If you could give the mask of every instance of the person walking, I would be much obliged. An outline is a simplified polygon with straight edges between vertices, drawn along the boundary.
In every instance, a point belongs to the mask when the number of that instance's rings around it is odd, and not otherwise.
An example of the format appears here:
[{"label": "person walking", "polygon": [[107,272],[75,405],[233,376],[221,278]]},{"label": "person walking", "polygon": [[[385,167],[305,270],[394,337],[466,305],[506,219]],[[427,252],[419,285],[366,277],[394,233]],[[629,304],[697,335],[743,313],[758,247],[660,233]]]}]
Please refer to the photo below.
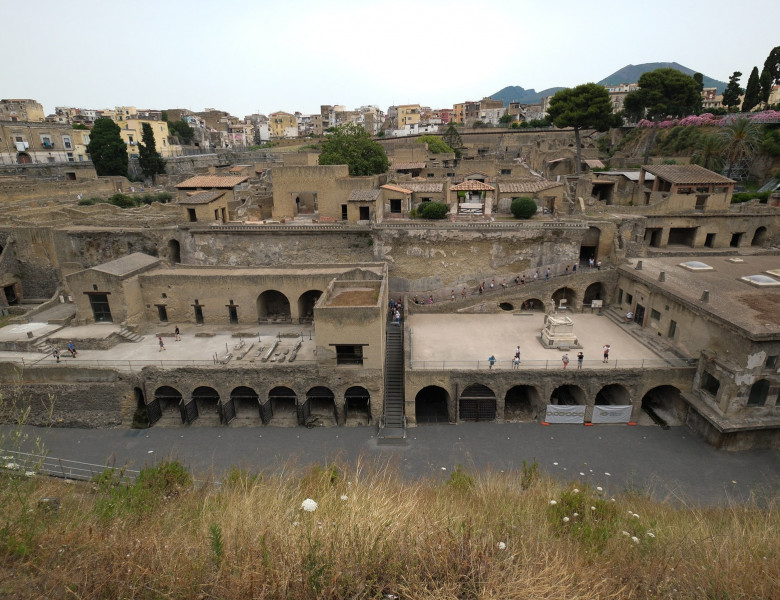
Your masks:
[{"label": "person walking", "polygon": [[545,280],[549,280],[550,274],[551,274],[551,270],[548,266],[545,273]]},{"label": "person walking", "polygon": [[466,298],[467,292],[466,287],[463,287],[461,292],[461,296],[464,300]]},{"label": "person walking", "polygon": [[59,363],[60,361],[60,353],[59,349],[55,348],[54,349],[52,353],[53,357],[56,359],[56,363]]},{"label": "person walking", "polygon": [[491,354],[488,360],[489,364],[489,369],[492,369],[495,364],[496,360],[494,356],[494,355]]},{"label": "person walking", "polygon": [[584,358],[584,353],[580,351],[577,355],[577,369],[581,369],[583,364]]},{"label": "person walking", "polygon": [[513,360],[513,369],[515,370],[519,369],[520,361],[519,357],[515,356]]},{"label": "person walking", "polygon": [[607,363],[609,359],[610,346],[611,345],[607,344],[603,346],[603,363]]},{"label": "person walking", "polygon": [[454,290],[455,289],[451,290],[451,301],[455,301],[455,294]]},{"label": "person walking", "polygon": [[563,369],[565,370],[567,367],[569,363],[569,357],[567,353],[564,353],[562,357]]},{"label": "person walking", "polygon": [[72,358],[76,358],[77,354],[77,352],[75,348],[75,346],[72,341],[68,341],[67,348],[72,357]]},{"label": "person walking", "polygon": [[518,364],[521,358],[521,353],[519,344],[516,348],[514,356],[518,361]]},{"label": "person walking", "polygon": [[158,337],[159,348],[158,352],[161,352],[165,350],[165,348],[163,340],[161,336],[160,335],[156,336]]},{"label": "person walking", "polygon": [[180,331],[178,326],[176,326],[174,332],[174,337],[175,341],[179,341],[181,340],[180,335]]}]

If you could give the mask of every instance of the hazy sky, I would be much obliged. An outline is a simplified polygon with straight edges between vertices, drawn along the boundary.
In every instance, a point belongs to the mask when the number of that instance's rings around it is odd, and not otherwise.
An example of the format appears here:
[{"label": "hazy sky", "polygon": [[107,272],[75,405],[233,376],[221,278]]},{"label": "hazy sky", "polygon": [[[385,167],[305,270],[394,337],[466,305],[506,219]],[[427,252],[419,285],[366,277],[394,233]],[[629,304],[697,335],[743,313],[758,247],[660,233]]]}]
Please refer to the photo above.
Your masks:
[{"label": "hazy sky", "polygon": [[103,109],[121,105],[160,109],[180,107],[198,110],[213,106],[241,117],[254,112],[319,112],[319,104],[342,104],[350,108],[373,103],[385,111],[390,104],[417,103],[437,108],[490,95],[511,84],[539,90],[600,80],[625,65],[672,60],[724,82],[735,69],[743,72],[743,87],[753,66],[761,67],[771,49],[780,43],[778,0],[673,0],[624,1],[550,0],[393,0],[187,0],[85,0],[0,0],[3,33],[0,37],[0,98],[36,98],[50,114],[56,105]]}]

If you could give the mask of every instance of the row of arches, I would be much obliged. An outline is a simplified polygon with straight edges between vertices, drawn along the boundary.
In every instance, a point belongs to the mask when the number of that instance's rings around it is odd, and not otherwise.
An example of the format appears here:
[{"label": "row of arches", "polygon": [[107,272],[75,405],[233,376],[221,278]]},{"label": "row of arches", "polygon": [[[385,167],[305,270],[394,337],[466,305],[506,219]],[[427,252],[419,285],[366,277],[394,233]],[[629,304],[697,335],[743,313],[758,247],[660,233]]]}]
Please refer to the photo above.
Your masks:
[{"label": "row of arches", "polygon": [[137,426],[150,426],[161,420],[191,424],[197,420],[206,425],[228,424],[237,419],[248,424],[257,424],[289,426],[371,425],[371,397],[369,391],[361,386],[352,386],[345,391],[343,399],[337,400],[332,390],[324,386],[313,386],[300,399],[294,390],[285,386],[278,386],[271,389],[265,397],[261,397],[253,388],[246,386],[237,386],[225,397],[221,397],[217,390],[209,386],[199,386],[193,390],[190,397],[186,397],[175,387],[164,385],[156,388],[153,397],[147,400],[140,388],[136,388],[136,417],[134,421]]},{"label": "row of arches", "polygon": [[[488,385],[477,383],[468,386],[458,395],[456,404],[452,399],[451,393],[442,387],[434,385],[424,387],[415,395],[415,415],[417,424],[463,421],[493,421],[503,417],[503,421],[530,421],[543,419],[547,405],[609,405],[622,406],[635,404],[630,392],[625,386],[618,384],[607,384],[600,388],[593,398],[588,398],[582,387],[572,384],[560,385],[553,390],[548,398],[543,398],[541,390],[533,384],[517,385],[510,388],[501,400]],[[663,416],[667,422],[677,423],[682,402],[679,388],[668,385],[662,385],[651,389],[644,394],[641,401],[642,408]]]},{"label": "row of arches", "polygon": [[[580,297],[576,289],[567,286],[561,287],[555,290],[550,297],[556,307],[565,307],[574,308],[580,306],[589,306],[593,300],[605,300],[605,286],[600,282],[594,282],[587,287]],[[499,305],[503,310],[510,311],[519,309],[533,311],[540,311],[544,312],[549,300],[546,302],[537,296],[531,296],[515,302],[511,301],[502,301]]]}]

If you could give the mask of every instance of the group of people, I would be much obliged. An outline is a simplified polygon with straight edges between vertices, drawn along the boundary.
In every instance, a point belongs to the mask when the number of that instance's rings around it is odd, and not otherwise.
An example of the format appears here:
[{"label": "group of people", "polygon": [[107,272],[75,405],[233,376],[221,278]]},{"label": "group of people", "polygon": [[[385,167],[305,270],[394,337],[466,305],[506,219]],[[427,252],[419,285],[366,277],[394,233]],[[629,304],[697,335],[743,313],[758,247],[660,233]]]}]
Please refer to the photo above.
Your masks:
[{"label": "group of people", "polygon": [[[66,347],[67,351],[71,356],[72,358],[76,358],[78,353],[73,342],[69,341]],[[60,362],[61,354],[59,348],[53,348],[52,355],[55,359],[58,364]]]},{"label": "group of people", "polygon": [[[519,344],[515,350],[513,359],[512,360],[512,370],[519,369],[521,361],[521,352]],[[609,356],[611,348],[610,344],[605,344],[602,349],[603,353],[603,363],[609,362]],[[582,369],[584,361],[584,353],[580,351],[576,354],[577,364],[577,369]],[[561,358],[563,366],[563,370],[567,368],[570,361],[569,354],[565,352]],[[488,359],[489,369],[493,369],[497,361],[495,355],[491,354]]]}]

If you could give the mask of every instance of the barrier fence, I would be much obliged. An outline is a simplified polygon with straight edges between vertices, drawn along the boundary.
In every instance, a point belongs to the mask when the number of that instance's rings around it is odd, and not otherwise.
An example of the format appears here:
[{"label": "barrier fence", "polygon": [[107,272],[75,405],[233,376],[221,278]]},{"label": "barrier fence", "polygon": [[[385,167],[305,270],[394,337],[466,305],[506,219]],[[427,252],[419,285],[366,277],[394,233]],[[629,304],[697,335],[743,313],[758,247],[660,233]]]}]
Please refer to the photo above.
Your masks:
[{"label": "barrier fence", "polygon": [[[412,360],[410,364],[412,370],[525,370],[529,369],[538,370],[563,370],[563,361],[559,358],[547,360],[521,360],[520,365],[515,365],[512,359],[490,361],[489,359],[464,361],[443,360]],[[636,369],[648,369],[676,367],[680,368],[692,366],[690,362],[684,359],[652,359],[630,359],[610,360],[605,363],[601,360],[584,360],[582,369],[578,369],[576,355],[570,355],[566,371],[581,370]]]},{"label": "barrier fence", "polygon": [[192,367],[223,366],[238,365],[246,367],[267,368],[282,365],[303,365],[310,366],[316,364],[316,360],[310,359],[297,359],[293,362],[278,362],[256,360],[252,362],[240,359],[224,361],[223,359],[215,360],[211,359],[207,360],[97,360],[80,358],[76,359],[62,358],[58,364],[52,356],[41,358],[37,357],[33,360],[17,359],[0,359],[1,362],[19,365],[27,367],[34,366],[42,366],[62,368],[82,368],[86,367],[105,368],[134,371],[141,370],[146,367],[157,367],[169,369]]},{"label": "barrier fence", "polygon": [[138,475],[140,471],[119,467],[114,467],[110,465],[100,465],[17,451],[0,449],[0,467],[8,471],[12,471],[24,474],[28,476],[39,475],[46,475],[68,479],[88,481],[108,469],[116,468],[120,472],[123,481],[133,482]]}]

